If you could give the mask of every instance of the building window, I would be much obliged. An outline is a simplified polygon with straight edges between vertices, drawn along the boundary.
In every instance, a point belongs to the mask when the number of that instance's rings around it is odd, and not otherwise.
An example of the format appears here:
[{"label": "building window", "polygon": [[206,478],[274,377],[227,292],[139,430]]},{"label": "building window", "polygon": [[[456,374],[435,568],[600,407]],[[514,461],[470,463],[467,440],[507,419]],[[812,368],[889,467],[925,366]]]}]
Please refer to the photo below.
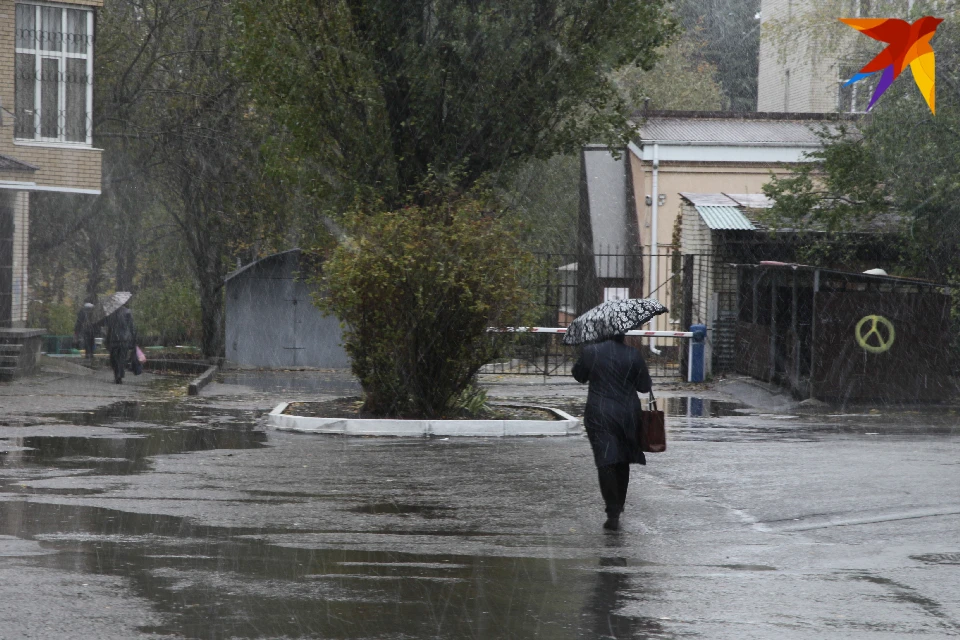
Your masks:
[{"label": "building window", "polygon": [[629,288],[604,288],[604,301],[621,300],[630,298]]},{"label": "building window", "polygon": [[17,3],[16,7],[15,116],[15,138],[22,140],[92,145],[92,52],[93,12],[85,9]]}]

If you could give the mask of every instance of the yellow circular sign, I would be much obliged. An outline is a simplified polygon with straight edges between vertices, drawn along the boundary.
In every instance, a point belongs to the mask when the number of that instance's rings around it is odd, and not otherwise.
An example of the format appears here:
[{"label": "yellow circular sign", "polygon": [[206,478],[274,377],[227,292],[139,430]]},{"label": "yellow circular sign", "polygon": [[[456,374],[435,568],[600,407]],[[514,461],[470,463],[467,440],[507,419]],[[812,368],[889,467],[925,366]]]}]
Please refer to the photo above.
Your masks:
[{"label": "yellow circular sign", "polygon": [[[863,349],[871,353],[882,353],[890,349],[895,339],[895,332],[894,325],[885,317],[877,315],[867,315],[858,322],[855,329],[855,336],[858,343]],[[885,329],[886,335],[879,329],[882,325]]]}]

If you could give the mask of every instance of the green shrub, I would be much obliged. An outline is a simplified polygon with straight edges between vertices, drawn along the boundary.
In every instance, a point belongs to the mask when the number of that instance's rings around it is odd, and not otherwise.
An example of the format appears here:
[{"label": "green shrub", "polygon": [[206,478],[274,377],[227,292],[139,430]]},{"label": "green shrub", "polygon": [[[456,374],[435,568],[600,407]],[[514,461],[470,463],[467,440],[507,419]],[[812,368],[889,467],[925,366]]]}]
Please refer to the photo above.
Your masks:
[{"label": "green shrub", "polygon": [[47,330],[56,335],[72,335],[74,330],[78,311],[65,304],[54,303],[47,305]]},{"label": "green shrub", "polygon": [[200,300],[195,284],[187,280],[171,280],[156,288],[141,289],[132,300],[131,305],[138,334],[143,338],[156,337],[164,346],[182,344],[199,344],[201,329]]},{"label": "green shrub", "polygon": [[51,303],[45,304],[39,301],[31,301],[28,308],[28,326],[42,328],[50,335],[72,335],[73,333],[78,310],[66,304],[58,303]]},{"label": "green shrub", "polygon": [[337,248],[324,266],[324,295],[317,296],[320,307],[337,315],[345,325],[344,343],[365,393],[365,409],[377,414],[410,417],[434,417],[454,412],[481,366],[497,357],[500,343],[487,332],[488,327],[525,323],[530,297],[522,285],[522,277],[530,268],[531,256],[520,248],[515,234],[477,199],[456,196],[438,203],[358,216],[353,240]]}]

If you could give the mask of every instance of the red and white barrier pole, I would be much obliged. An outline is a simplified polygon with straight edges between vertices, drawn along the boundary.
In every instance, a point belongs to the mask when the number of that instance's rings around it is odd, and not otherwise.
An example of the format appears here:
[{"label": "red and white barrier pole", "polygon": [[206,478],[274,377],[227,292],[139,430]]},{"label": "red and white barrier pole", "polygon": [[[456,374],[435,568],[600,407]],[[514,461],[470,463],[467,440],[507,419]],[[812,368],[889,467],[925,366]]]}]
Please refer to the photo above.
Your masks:
[{"label": "red and white barrier pole", "polygon": [[[508,332],[512,333],[519,332],[542,333],[562,334],[566,333],[567,329],[558,327],[507,327],[505,328],[489,328],[487,332]],[[627,331],[625,335],[630,336],[667,337],[692,338],[693,332],[652,331],[635,330]]]}]

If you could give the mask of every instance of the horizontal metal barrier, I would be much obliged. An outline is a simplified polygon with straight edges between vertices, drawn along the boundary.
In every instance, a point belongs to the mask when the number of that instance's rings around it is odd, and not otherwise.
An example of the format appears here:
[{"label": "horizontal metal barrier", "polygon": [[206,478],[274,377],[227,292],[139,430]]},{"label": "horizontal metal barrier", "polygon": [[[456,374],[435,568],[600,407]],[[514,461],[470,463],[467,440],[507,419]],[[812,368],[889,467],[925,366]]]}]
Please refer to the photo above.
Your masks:
[{"label": "horizontal metal barrier", "polygon": [[[582,350],[578,347],[562,344],[562,335],[567,329],[551,327],[526,327],[521,328],[489,329],[491,336],[507,341],[502,347],[502,357],[484,366],[479,373],[513,375],[571,376],[573,367]],[[681,351],[687,351],[692,332],[676,332],[632,331],[627,334],[627,343],[639,349],[647,364],[651,377],[681,380]],[[650,349],[650,339],[656,339],[655,350]]]}]

